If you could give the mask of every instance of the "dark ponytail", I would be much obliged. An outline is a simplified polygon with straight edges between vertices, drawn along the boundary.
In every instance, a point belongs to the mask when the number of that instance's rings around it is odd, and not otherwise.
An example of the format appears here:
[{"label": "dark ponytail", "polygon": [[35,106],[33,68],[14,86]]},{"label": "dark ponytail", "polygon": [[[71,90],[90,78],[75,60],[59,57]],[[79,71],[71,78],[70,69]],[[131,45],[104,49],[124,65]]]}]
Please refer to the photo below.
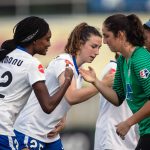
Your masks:
[{"label": "dark ponytail", "polygon": [[134,14],[130,14],[132,15],[128,15],[127,18],[129,22],[130,30],[129,34],[128,32],[127,35],[128,41],[134,45],[141,46],[143,46],[145,41],[144,38],[144,30],[141,20]]},{"label": "dark ponytail", "polygon": [[8,54],[13,51],[16,47],[15,43],[13,39],[9,39],[11,40],[7,40],[2,43],[0,51],[0,61],[4,59],[6,56]]}]

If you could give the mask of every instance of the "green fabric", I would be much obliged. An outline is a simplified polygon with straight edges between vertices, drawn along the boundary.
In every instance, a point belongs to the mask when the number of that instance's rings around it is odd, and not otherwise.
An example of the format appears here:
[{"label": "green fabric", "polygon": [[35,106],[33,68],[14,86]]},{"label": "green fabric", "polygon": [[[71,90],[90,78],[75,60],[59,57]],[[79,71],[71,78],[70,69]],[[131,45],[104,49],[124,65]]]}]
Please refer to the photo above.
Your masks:
[{"label": "green fabric", "polygon": [[[135,51],[132,53],[131,57],[127,60],[122,56],[120,56],[117,62],[117,71],[116,73],[113,87],[114,89],[117,93],[120,99],[126,99],[129,106],[133,113],[137,112],[149,99],[150,101],[150,54],[145,48],[141,47],[137,47]],[[145,134],[150,133],[150,117],[148,117],[141,121],[139,124],[140,135],[144,135]]]}]

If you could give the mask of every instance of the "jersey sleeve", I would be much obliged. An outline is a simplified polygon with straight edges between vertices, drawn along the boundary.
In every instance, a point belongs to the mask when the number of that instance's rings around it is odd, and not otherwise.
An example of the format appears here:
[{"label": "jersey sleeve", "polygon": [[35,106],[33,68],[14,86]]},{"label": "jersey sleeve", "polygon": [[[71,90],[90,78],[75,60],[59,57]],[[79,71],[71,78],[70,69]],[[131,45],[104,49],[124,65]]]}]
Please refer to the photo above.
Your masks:
[{"label": "jersey sleeve", "polygon": [[124,84],[123,75],[122,62],[122,60],[123,62],[122,57],[119,57],[117,61],[117,67],[116,71],[115,76],[113,87],[113,88],[116,92],[118,96],[119,100],[120,105],[124,100],[125,98],[125,91]]},{"label": "jersey sleeve", "polygon": [[138,53],[136,57],[134,58],[132,64],[133,62],[133,69],[135,74],[137,78],[140,83],[140,87],[141,85],[143,90],[144,91],[146,96],[149,98],[150,98],[150,53],[144,49],[142,49],[142,53]]},{"label": "jersey sleeve", "polygon": [[55,62],[55,72],[57,79],[61,73],[65,71],[66,65],[67,63],[69,68],[70,66],[73,70],[74,69],[73,64],[71,60],[67,58],[63,58],[59,59],[56,59]]},{"label": "jersey sleeve", "polygon": [[116,70],[117,63],[114,61],[110,61],[104,68],[100,74],[99,80],[100,79],[101,81],[103,77],[104,77],[112,68],[115,72]]},{"label": "jersey sleeve", "polygon": [[39,61],[35,59],[30,65],[28,69],[28,74],[27,72],[28,75],[29,83],[32,85],[38,81],[43,81],[44,80],[45,81],[44,67],[43,66]]}]

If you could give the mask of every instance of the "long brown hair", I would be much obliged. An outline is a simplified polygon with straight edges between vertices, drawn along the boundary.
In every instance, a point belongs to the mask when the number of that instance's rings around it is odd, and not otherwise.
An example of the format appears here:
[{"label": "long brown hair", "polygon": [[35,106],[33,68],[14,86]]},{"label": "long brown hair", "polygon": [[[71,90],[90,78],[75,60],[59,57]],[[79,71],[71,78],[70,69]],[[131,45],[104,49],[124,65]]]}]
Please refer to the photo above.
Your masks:
[{"label": "long brown hair", "polygon": [[86,23],[79,23],[81,24],[77,25],[71,33],[68,39],[68,41],[65,47],[65,52],[70,54],[72,55],[76,55],[78,50],[80,49],[81,44],[85,44],[88,39],[89,39],[91,35],[95,35],[101,37],[102,37],[99,31],[95,27],[91,26],[90,26]]}]

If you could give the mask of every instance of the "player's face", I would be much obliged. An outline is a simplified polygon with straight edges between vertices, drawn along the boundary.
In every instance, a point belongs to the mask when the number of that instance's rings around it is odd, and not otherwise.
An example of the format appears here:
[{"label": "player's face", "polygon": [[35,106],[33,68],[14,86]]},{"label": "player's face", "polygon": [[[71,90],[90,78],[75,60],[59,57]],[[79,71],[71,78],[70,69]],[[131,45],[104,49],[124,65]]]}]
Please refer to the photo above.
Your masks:
[{"label": "player's face", "polygon": [[79,53],[77,57],[80,57],[80,60],[82,60],[82,63],[91,63],[99,53],[99,50],[102,44],[102,38],[98,36],[93,35],[92,34],[88,40],[85,44],[81,44]]},{"label": "player's face", "polygon": [[150,51],[150,30],[146,30],[145,28],[144,32],[145,36],[145,44],[146,48]]},{"label": "player's face", "polygon": [[114,36],[113,32],[109,31],[108,30],[103,24],[102,32],[103,34],[103,43],[108,45],[108,46],[112,52],[116,52],[120,50],[120,45],[121,47],[120,43],[120,39],[119,38]]},{"label": "player's face", "polygon": [[49,30],[46,35],[39,39],[34,42],[34,50],[35,54],[46,55],[46,53],[48,50],[48,48],[50,45],[51,32]]}]

